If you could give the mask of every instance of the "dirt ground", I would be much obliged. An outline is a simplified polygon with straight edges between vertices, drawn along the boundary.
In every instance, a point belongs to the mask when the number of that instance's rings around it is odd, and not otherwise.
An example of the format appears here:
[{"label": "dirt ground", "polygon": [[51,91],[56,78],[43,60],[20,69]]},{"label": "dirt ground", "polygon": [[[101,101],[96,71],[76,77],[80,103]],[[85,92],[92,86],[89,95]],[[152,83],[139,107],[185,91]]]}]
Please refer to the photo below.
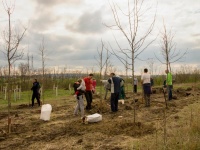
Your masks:
[{"label": "dirt ground", "polygon": [[[173,100],[168,103],[168,109],[165,109],[165,104],[163,94],[161,89],[157,88],[151,96],[151,108],[144,107],[141,92],[136,95],[137,102],[136,103],[136,121],[134,124],[134,103],[132,99],[131,93],[126,93],[127,98],[124,104],[119,103],[119,111],[115,113],[110,113],[109,100],[104,100],[100,103],[99,95],[94,95],[94,99],[92,105],[93,106],[92,110],[84,112],[88,115],[96,113],[100,113],[102,116],[102,121],[95,123],[82,124],[80,116],[73,116],[74,107],[76,103],[73,96],[68,98],[55,101],[50,103],[52,106],[51,120],[47,121],[40,120],[40,107],[31,108],[27,105],[19,105],[13,108],[11,115],[12,117],[12,133],[8,135],[7,132],[7,111],[0,112],[0,149],[8,150],[6,149],[24,150],[28,149],[55,150],[71,149],[76,150],[83,149],[88,150],[92,149],[97,150],[116,150],[131,149],[132,142],[137,139],[141,139],[147,136],[152,137],[158,129],[158,122],[163,120],[164,109],[167,114],[178,116],[178,113],[185,107],[194,103],[198,103],[200,91],[198,88],[190,87],[192,88],[182,89],[180,88],[173,91]],[[179,117],[174,117],[174,122]]]}]

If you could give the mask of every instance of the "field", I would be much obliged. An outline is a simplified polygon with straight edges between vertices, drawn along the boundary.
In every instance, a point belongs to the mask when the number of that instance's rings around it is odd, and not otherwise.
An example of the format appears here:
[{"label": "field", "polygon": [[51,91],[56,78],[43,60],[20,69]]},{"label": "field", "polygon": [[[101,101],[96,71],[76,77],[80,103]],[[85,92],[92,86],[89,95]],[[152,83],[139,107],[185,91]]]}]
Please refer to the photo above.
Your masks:
[{"label": "field", "polygon": [[92,110],[84,112],[88,115],[96,113],[100,113],[103,119],[99,122],[86,124],[82,123],[80,116],[73,116],[73,113],[76,102],[72,94],[56,98],[56,100],[48,99],[44,102],[51,104],[53,109],[52,110],[51,117],[49,121],[40,120],[40,108],[36,104],[34,108],[30,108],[27,99],[27,103],[17,103],[12,106],[12,132],[7,135],[7,114],[6,105],[1,106],[0,121],[0,149],[9,150],[9,149],[22,150],[33,150],[37,149],[44,150],[62,150],[66,149],[81,150],[79,149],[88,150],[123,150],[136,149],[145,150],[180,149],[185,149],[195,150],[200,149],[200,98],[199,100],[200,91],[199,84],[191,85],[180,84],[178,85],[174,85],[173,96],[174,94],[174,100],[168,102],[168,109],[165,108],[164,96],[159,87],[154,89],[157,92],[151,95],[151,108],[145,107],[142,99],[141,92],[137,93],[136,98],[138,100],[136,103],[136,121],[134,124],[134,104],[131,92],[126,93],[126,99],[124,104],[119,103],[119,111],[116,113],[110,113],[109,100],[104,100],[100,104],[100,99],[98,94],[94,94],[93,106]]}]

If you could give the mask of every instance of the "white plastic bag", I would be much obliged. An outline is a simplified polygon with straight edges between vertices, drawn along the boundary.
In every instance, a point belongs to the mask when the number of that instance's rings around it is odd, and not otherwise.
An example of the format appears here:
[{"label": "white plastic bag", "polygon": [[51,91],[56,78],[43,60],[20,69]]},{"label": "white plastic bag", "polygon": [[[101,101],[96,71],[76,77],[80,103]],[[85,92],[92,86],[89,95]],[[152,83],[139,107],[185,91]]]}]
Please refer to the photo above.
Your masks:
[{"label": "white plastic bag", "polygon": [[102,120],[102,115],[101,115],[97,113],[94,113],[96,114],[86,116],[86,121],[89,122],[98,122]]},{"label": "white plastic bag", "polygon": [[50,119],[50,115],[52,110],[52,106],[49,104],[45,104],[43,105],[42,105],[40,119],[44,120],[45,121],[51,120]]}]

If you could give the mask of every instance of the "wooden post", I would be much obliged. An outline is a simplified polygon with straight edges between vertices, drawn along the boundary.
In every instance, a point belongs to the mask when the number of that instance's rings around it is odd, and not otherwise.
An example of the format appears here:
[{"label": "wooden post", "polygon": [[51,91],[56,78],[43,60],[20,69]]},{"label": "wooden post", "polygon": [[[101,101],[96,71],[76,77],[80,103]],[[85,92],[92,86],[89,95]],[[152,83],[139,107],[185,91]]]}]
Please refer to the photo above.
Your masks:
[{"label": "wooden post", "polygon": [[4,87],[4,92],[5,96],[4,98],[6,101],[7,97],[7,87]]},{"label": "wooden post", "polygon": [[53,92],[55,89],[55,83],[53,86]]},{"label": "wooden post", "polygon": [[18,99],[21,99],[21,86],[19,89],[19,95]]},{"label": "wooden post", "polygon": [[56,91],[56,98],[58,95],[58,87],[55,87]]},{"label": "wooden post", "polygon": [[17,89],[12,90],[14,91],[14,99],[16,102],[16,91]]},{"label": "wooden post", "polygon": [[11,133],[11,119],[12,118],[8,117],[8,133]]},{"label": "wooden post", "polygon": [[71,93],[71,84],[69,82],[69,90]]}]

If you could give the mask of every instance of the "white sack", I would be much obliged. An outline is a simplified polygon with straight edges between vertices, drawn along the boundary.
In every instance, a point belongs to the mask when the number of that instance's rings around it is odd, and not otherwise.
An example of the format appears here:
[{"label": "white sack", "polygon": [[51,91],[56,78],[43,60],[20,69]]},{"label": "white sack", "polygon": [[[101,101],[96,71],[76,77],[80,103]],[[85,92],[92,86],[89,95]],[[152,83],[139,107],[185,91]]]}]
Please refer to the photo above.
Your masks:
[{"label": "white sack", "polygon": [[86,121],[89,122],[98,122],[102,120],[102,115],[101,115],[97,113],[96,113],[92,115],[88,115],[86,118]]},{"label": "white sack", "polygon": [[50,119],[50,115],[52,110],[52,106],[49,104],[45,104],[43,105],[42,105],[40,119],[44,120],[45,121],[51,120]]}]

